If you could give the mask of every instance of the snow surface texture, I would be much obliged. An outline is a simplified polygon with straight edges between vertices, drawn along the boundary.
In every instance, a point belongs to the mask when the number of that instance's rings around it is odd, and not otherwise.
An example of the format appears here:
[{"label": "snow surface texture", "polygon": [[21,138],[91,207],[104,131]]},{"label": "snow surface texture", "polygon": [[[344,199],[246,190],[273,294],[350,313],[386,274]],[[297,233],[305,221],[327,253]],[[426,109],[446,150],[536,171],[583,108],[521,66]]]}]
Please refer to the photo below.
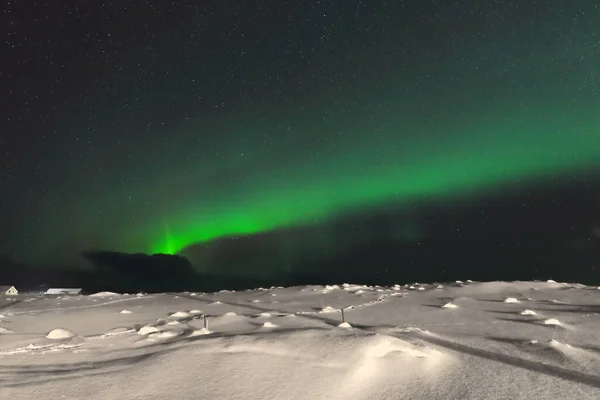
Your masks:
[{"label": "snow surface texture", "polygon": [[260,289],[238,292],[123,295],[112,293],[62,298],[19,294],[17,301],[0,300],[0,395],[11,400],[46,398],[75,399],[292,399],[597,399],[600,392],[600,294],[596,287],[553,282],[477,283],[468,280],[464,283],[396,285],[388,288],[346,284],[342,285]]}]

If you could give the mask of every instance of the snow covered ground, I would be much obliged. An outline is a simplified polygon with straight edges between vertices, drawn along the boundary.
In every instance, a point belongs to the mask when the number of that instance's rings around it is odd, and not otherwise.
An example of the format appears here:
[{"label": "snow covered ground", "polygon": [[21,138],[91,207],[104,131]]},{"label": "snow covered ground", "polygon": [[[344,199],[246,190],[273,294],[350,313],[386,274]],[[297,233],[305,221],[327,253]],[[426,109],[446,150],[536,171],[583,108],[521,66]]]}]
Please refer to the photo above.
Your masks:
[{"label": "snow covered ground", "polygon": [[59,398],[66,399],[476,399],[599,399],[600,389],[600,290],[595,287],[551,282],[477,283],[468,281],[449,284],[417,284],[384,288],[353,285],[261,289],[239,292],[126,295],[105,293],[89,296],[31,296],[26,294],[0,300],[0,394],[7,399]]}]

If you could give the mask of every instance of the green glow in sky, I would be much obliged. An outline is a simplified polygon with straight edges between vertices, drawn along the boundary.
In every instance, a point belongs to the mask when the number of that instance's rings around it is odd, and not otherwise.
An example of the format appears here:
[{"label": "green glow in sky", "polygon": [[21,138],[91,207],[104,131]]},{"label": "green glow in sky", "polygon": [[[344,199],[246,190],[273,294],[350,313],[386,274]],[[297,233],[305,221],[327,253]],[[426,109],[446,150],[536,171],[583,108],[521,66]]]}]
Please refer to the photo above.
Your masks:
[{"label": "green glow in sky", "polygon": [[292,170],[268,171],[262,175],[256,174],[237,186],[230,197],[219,203],[217,198],[211,206],[185,209],[171,215],[170,231],[165,232],[151,245],[150,252],[173,254],[192,244],[227,236],[250,235],[278,228],[325,221],[355,209],[372,209],[391,202],[401,204],[406,201],[448,196],[468,197],[491,191],[527,180],[539,180],[552,175],[598,166],[600,143],[597,119],[572,121],[579,116],[573,115],[568,118],[557,118],[539,109],[539,113],[529,112],[529,118],[514,112],[501,118],[483,118],[460,124],[450,125],[430,135],[405,135],[403,126],[389,127],[387,131],[372,139],[367,137],[337,151],[328,151],[325,157],[311,161]]}]

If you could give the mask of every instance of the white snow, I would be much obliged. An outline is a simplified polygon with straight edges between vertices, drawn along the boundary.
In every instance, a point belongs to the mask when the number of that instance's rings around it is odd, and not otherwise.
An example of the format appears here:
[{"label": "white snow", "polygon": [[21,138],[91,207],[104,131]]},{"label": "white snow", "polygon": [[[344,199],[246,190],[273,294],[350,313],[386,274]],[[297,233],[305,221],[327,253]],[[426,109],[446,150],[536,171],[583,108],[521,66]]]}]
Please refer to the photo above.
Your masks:
[{"label": "white snow", "polygon": [[60,328],[56,328],[52,330],[46,335],[47,340],[48,339],[56,340],[67,339],[72,338],[76,336],[72,331],[66,329]]},{"label": "white snow", "polygon": [[455,304],[451,302],[449,302],[445,304],[441,307],[444,308],[457,308],[459,307]]},{"label": "white snow", "polygon": [[535,316],[538,314],[534,311],[529,309],[526,309],[520,313],[520,315],[527,316]]},{"label": "white snow", "polygon": [[132,311],[128,310],[121,310],[120,313],[123,314],[132,314]]},{"label": "white snow", "polygon": [[546,325],[556,325],[558,326],[562,325],[560,321],[556,319],[552,318],[548,319],[546,319],[542,322]]},{"label": "white snow", "polygon": [[211,333],[208,329],[202,328],[203,329],[194,330],[190,335],[190,337],[198,336],[207,335]]},{"label": "white snow", "polygon": [[170,315],[170,317],[177,318],[187,318],[192,317],[192,314],[189,313],[185,311],[178,311]]},{"label": "white snow", "polygon": [[100,292],[93,294],[90,295],[90,297],[102,298],[105,297],[112,297],[119,296],[119,294],[117,293],[105,291],[104,292]]},{"label": "white snow", "polygon": [[504,299],[504,303],[515,304],[521,302],[516,298],[512,297],[508,297]]},{"label": "white snow", "polygon": [[[198,294],[155,294],[126,296],[115,293],[71,299],[40,298],[33,301],[12,302],[3,306],[0,333],[0,379],[2,396],[14,400],[40,397],[100,400],[220,398],[227,399],[281,399],[285,398],[325,400],[376,399],[546,399],[596,398],[600,385],[599,319],[595,317],[600,304],[595,287],[537,282],[470,282],[466,285],[417,283],[412,286],[438,289],[400,294],[400,286],[383,287],[348,284]],[[524,299],[535,288],[535,299],[527,300],[528,309],[515,309],[507,299]],[[208,314],[206,330],[201,317],[201,307]],[[279,302],[264,304],[275,293]],[[119,315],[125,307],[134,313],[128,316]],[[441,309],[454,307],[461,306],[456,312]],[[341,322],[341,308],[348,322]]]},{"label": "white snow", "polygon": [[157,327],[149,325],[146,325],[139,329],[138,332],[139,335],[148,335],[154,333],[159,332],[159,330]]}]

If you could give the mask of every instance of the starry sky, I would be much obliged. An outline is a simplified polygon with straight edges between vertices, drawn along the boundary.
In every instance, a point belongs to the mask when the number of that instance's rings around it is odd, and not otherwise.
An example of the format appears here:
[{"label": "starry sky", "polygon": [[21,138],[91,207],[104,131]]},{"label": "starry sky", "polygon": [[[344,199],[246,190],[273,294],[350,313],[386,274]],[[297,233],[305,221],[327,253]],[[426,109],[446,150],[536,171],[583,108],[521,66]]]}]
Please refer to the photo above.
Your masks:
[{"label": "starry sky", "polygon": [[[372,1],[211,1],[27,2],[11,0],[4,7],[2,30],[0,172],[0,254],[24,262],[76,262],[84,250],[177,254],[197,245],[227,238],[247,238],[283,230],[306,229],[318,236],[359,215],[395,215],[377,225],[393,225],[394,239],[415,242],[426,239],[434,213],[424,217],[420,211],[425,204],[453,205],[471,213],[489,213],[489,205],[517,200],[524,190],[555,191],[563,185],[597,194],[600,165],[600,6],[589,1],[438,0]],[[561,194],[564,203],[552,205],[554,211],[576,200]],[[600,220],[588,220],[591,237]]]}]

